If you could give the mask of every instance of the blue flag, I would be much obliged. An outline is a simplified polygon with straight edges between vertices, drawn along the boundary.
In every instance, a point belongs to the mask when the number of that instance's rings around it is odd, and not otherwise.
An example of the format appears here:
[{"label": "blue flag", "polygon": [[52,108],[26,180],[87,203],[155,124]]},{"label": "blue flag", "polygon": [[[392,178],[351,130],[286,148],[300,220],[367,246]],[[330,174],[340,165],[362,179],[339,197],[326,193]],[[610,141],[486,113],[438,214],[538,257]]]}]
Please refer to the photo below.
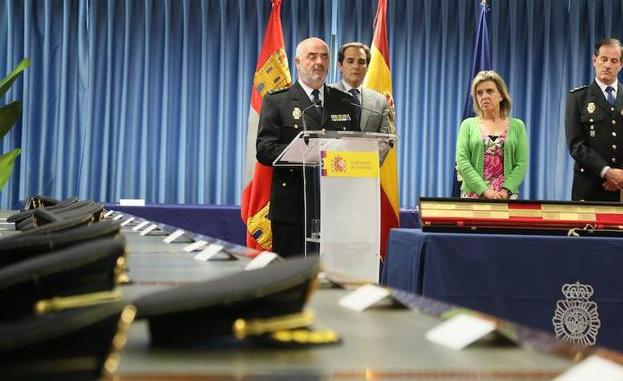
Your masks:
[{"label": "blue flag", "polygon": [[472,105],[471,94],[471,80],[475,77],[478,72],[485,70],[491,70],[491,56],[489,47],[488,30],[486,18],[486,13],[489,9],[487,2],[484,0],[481,3],[481,10],[478,24],[477,33],[473,55],[473,61],[471,73],[467,87],[462,116],[462,120],[474,115]]},{"label": "blue flag", "polygon": [[[486,0],[481,0],[481,10],[478,23],[476,39],[473,54],[473,61],[472,68],[467,87],[462,116],[462,120],[474,115],[471,96],[471,82],[472,80],[478,72],[491,69],[491,56],[489,46],[488,31],[486,15],[489,9]],[[454,174],[452,197],[460,197],[460,184],[457,177],[456,167],[453,172]]]}]

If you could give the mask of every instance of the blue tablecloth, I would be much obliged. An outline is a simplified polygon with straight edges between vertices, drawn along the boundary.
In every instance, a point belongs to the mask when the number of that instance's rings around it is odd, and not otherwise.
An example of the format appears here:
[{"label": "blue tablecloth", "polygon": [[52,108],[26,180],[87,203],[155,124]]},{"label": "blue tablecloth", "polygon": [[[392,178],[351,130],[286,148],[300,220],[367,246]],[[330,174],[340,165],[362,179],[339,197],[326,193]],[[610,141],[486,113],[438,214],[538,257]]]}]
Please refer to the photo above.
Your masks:
[{"label": "blue tablecloth", "polygon": [[566,299],[560,290],[563,285],[578,282],[594,287],[594,294],[591,299],[597,303],[601,326],[598,340],[599,344],[623,351],[623,239],[617,238],[571,237],[435,233],[425,233],[420,230],[395,229],[391,232],[388,253],[382,275],[382,283],[391,286],[496,315],[514,321],[553,332],[552,319],[556,310],[556,301]]},{"label": "blue tablecloth", "polygon": [[212,237],[245,246],[246,238],[245,227],[240,216],[240,208],[235,206],[193,205],[163,204],[148,204],[144,207],[138,206],[122,206],[115,204],[104,204],[107,209],[120,211],[154,221],[163,223],[190,231],[196,233]]},{"label": "blue tablecloth", "polygon": [[[196,233],[216,238],[244,246],[246,245],[246,228],[240,217],[240,207],[236,206],[196,205],[168,204],[148,204],[142,207],[138,206],[121,206],[117,204],[104,204],[107,209],[120,211],[154,221],[178,227]],[[415,228],[420,226],[418,210],[410,209],[400,210],[400,219],[401,227],[408,228]]]}]

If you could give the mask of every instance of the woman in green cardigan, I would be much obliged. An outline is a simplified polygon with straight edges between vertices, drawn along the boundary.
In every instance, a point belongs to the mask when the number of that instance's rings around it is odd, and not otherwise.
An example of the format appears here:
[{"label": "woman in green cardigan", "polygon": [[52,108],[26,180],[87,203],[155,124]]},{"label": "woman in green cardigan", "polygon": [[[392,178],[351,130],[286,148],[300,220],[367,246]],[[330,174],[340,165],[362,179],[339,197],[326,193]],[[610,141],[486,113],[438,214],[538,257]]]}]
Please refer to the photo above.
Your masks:
[{"label": "woman in green cardigan", "polygon": [[509,116],[512,102],[506,84],[499,74],[494,71],[480,71],[472,81],[471,92],[474,110],[477,116],[465,119],[461,124],[456,147],[456,158],[458,174],[462,177],[461,197],[468,198],[501,199],[517,198],[518,188],[525,176],[528,163],[528,146],[524,122]]}]

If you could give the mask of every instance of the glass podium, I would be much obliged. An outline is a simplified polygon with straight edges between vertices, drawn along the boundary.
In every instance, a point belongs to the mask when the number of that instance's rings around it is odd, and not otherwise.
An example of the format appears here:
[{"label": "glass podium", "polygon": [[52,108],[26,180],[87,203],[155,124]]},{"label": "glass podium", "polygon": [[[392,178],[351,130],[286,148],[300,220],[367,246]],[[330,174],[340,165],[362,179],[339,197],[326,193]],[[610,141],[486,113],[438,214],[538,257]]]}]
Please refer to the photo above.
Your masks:
[{"label": "glass podium", "polygon": [[381,220],[380,205],[379,152],[386,152],[395,142],[395,135],[391,134],[329,131],[303,131],[295,138],[274,162],[273,166],[287,166],[302,167],[304,189],[305,255],[320,255],[321,262],[325,271],[356,282],[378,282],[380,259],[380,224]]}]

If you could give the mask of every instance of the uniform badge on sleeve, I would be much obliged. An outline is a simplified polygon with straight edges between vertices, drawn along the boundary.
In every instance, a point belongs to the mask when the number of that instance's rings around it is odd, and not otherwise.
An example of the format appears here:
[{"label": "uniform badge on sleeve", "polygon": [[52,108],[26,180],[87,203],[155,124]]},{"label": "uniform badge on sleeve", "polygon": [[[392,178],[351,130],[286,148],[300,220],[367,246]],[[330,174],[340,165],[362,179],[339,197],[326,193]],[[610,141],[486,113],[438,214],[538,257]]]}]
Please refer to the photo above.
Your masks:
[{"label": "uniform badge on sleeve", "polygon": [[295,120],[299,120],[301,118],[302,112],[300,108],[296,107],[294,107],[292,111],[292,115]]},{"label": "uniform badge on sleeve", "polygon": [[589,102],[587,105],[587,111],[590,113],[594,113],[594,112],[596,108],[595,104],[593,103],[595,102]]}]

